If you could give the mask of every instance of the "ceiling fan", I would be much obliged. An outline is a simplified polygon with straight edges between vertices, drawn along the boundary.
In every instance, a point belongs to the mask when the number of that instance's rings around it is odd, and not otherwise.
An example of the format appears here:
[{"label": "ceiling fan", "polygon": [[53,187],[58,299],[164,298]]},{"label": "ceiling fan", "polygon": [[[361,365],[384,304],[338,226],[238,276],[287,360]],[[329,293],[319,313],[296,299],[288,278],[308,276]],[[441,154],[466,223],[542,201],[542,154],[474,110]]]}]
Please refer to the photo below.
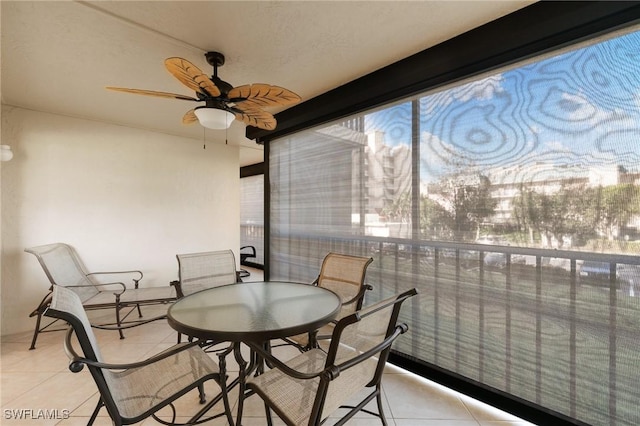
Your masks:
[{"label": "ceiling fan", "polygon": [[226,129],[234,119],[264,130],[274,130],[277,123],[275,117],[262,109],[266,107],[293,105],[301,100],[300,96],[289,90],[281,87],[265,84],[254,83],[235,87],[219,78],[217,74],[218,67],[223,65],[225,61],[224,55],[218,52],[208,52],[204,55],[208,63],[213,66],[213,74],[210,78],[202,72],[199,68],[187,60],[179,57],[172,57],[165,60],[165,65],[168,71],[184,85],[195,91],[195,97],[165,92],[115,87],[105,87],[109,90],[160,97],[199,102],[206,104],[190,110],[182,117],[183,124],[192,124],[198,121],[205,127],[215,129]]}]

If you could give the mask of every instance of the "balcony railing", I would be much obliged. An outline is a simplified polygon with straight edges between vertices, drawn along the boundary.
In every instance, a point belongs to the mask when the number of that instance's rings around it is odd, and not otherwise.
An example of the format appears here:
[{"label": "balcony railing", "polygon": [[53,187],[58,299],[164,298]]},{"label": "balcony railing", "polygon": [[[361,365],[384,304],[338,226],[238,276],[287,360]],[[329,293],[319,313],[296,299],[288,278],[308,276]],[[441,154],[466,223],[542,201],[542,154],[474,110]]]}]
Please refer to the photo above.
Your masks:
[{"label": "balcony railing", "polygon": [[369,237],[334,238],[317,235],[276,235],[271,261],[271,278],[308,281],[314,278],[321,259],[329,251],[371,256],[375,259],[368,270],[366,282],[375,288],[366,303],[415,286],[419,290],[419,299],[403,312],[403,320],[409,323],[411,332],[395,346],[397,352],[538,405],[590,424],[640,424],[637,384],[640,380],[637,349],[640,325],[640,256],[431,241],[414,241]]}]

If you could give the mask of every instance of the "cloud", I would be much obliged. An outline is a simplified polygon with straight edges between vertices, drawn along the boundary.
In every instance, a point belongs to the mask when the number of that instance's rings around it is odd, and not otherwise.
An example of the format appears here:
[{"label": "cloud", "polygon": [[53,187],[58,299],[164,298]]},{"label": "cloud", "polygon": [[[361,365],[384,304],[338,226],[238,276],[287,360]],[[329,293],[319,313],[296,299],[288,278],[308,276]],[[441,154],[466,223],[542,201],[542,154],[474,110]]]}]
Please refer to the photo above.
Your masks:
[{"label": "cloud", "polygon": [[502,87],[503,79],[502,74],[496,74],[483,79],[471,82],[453,89],[453,95],[457,100],[465,102],[473,99],[482,100],[489,100],[493,98],[496,93],[503,92],[504,88]]},{"label": "cloud", "polygon": [[496,94],[504,91],[503,83],[504,79],[502,74],[496,74],[491,76],[447,89],[437,93],[422,98],[422,113],[427,114],[433,113],[455,102],[467,102],[473,100],[480,100],[484,101],[492,99]]},{"label": "cloud", "polygon": [[566,145],[561,142],[557,141],[553,140],[555,141],[548,141],[543,144],[542,150],[548,152],[548,151],[559,152],[563,152],[570,153],[571,151]]},{"label": "cloud", "polygon": [[420,144],[420,156],[421,170],[431,176],[436,178],[444,174],[460,170],[462,168],[471,172],[477,168],[474,161],[467,152],[461,150],[454,145],[443,140],[430,132],[425,131],[421,133]]}]

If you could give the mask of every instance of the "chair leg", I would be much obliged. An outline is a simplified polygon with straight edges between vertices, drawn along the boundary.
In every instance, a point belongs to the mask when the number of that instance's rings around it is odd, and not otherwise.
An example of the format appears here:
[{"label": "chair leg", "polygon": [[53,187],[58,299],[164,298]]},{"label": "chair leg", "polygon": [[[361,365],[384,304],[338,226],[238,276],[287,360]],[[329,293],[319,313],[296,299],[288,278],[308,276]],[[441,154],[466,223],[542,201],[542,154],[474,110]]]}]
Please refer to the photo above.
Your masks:
[{"label": "chair leg", "polygon": [[242,356],[240,352],[240,343],[234,343],[234,356],[239,367],[238,380],[239,396],[238,398],[236,424],[241,425],[241,421],[243,412],[245,395],[246,384],[246,375],[247,363]]},{"label": "chair leg", "polygon": [[116,323],[118,328],[119,336],[120,334],[120,339],[124,339],[125,338],[121,327],[122,326],[120,316],[120,305],[118,302],[116,305]]},{"label": "chair leg", "polygon": [[267,403],[265,401],[264,403],[265,410],[265,414],[267,421],[267,426],[272,426],[272,418],[271,411]]},{"label": "chair leg", "polygon": [[31,345],[29,349],[34,350],[38,334],[41,332],[40,328],[42,316],[48,305],[51,299],[51,292],[49,292],[41,301],[38,306],[29,316],[30,317],[37,316],[36,320],[36,324],[32,341]]},{"label": "chair leg", "polygon": [[98,413],[103,405],[104,405],[102,398],[100,398],[87,424],[87,426],[92,426],[97,417]]},{"label": "chair leg", "polygon": [[205,385],[201,384],[199,386],[198,384],[199,398],[199,403],[201,404],[205,404],[206,402],[206,395],[204,390],[204,386]]},{"label": "chair leg", "polygon": [[37,338],[38,335],[40,331],[40,327],[42,316],[42,312],[38,310],[35,328],[31,344],[29,350],[34,350]]},{"label": "chair leg", "polygon": [[378,409],[379,416],[383,425],[383,426],[387,426],[387,423],[383,409],[382,402],[382,391],[380,386],[379,384],[375,387],[377,387],[377,393],[376,398]]},{"label": "chair leg", "polygon": [[234,425],[231,409],[228,397],[228,392],[226,384],[227,379],[226,368],[226,353],[218,356],[219,360],[219,366],[220,380],[219,385],[221,389],[222,396],[224,408],[226,415],[228,423],[230,426]]}]

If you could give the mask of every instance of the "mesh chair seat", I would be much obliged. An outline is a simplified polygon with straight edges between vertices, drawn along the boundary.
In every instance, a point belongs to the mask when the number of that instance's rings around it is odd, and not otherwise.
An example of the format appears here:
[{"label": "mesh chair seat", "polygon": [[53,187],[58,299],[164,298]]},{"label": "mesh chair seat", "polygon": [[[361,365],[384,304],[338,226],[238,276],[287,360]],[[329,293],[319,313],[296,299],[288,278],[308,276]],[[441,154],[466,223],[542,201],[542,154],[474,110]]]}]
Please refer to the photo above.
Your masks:
[{"label": "mesh chair seat", "polygon": [[104,373],[119,412],[124,418],[136,418],[143,415],[151,410],[157,405],[204,377],[217,377],[220,373],[217,363],[198,347],[194,346],[176,354],[176,355],[142,367],[119,371],[106,370]]},{"label": "mesh chair seat", "polygon": [[[253,387],[258,388],[269,397],[271,408],[287,417],[292,424],[299,425],[308,425],[310,419],[320,383],[320,378],[306,379],[299,379],[291,377],[277,369],[271,369],[265,373],[249,380]],[[332,394],[332,398],[326,400],[323,409],[322,418],[325,418],[341,407],[344,402],[350,399],[361,391],[371,379],[371,374],[365,374],[377,365],[377,358],[372,358],[353,368],[345,371],[339,391]],[[322,349],[311,349],[286,362],[288,367],[303,373],[321,372],[326,366],[327,355]],[[359,352],[345,345],[345,352],[349,351],[355,356]]]}]

